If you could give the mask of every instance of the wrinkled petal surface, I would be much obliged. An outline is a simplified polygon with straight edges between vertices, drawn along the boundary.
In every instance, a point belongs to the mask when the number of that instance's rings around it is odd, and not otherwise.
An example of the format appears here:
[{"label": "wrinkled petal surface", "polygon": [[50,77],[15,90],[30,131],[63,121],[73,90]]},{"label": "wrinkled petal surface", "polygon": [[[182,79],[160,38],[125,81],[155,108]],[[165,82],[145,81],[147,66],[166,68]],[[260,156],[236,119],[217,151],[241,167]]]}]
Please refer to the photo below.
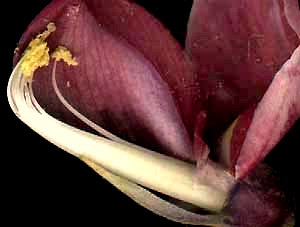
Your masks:
[{"label": "wrinkled petal surface", "polygon": [[[143,146],[181,158],[190,160],[194,159],[190,140],[168,85],[162,78],[159,71],[153,66],[152,62],[147,60],[144,55],[122,38],[112,33],[101,23],[102,19],[95,17],[84,1],[57,1],[52,2],[31,24],[21,40],[21,45],[25,46],[34,36],[44,30],[47,23],[54,21],[57,29],[49,38],[49,45],[52,50],[59,45],[67,46],[79,63],[79,66],[68,66],[62,62],[57,62],[56,78],[59,89],[67,101],[77,110],[85,116],[111,132],[125,139]],[[33,83],[34,94],[40,105],[49,113],[69,123],[74,124],[78,121],[58,100],[51,84],[52,64],[46,68],[42,68],[36,71]],[[130,6],[127,1],[116,1],[125,3]]]},{"label": "wrinkled petal surface", "polygon": [[244,0],[239,2],[223,0],[195,0],[193,6],[188,26],[188,32],[186,42],[186,48],[199,72],[199,80],[207,95],[208,101],[207,105],[208,111],[207,127],[209,130],[208,134],[216,139],[228,124],[251,104],[257,102],[262,96],[266,90],[275,74],[299,44],[299,40],[297,34],[294,30],[296,26],[291,23],[293,15],[296,18],[295,9],[299,12],[299,8],[297,0]]}]

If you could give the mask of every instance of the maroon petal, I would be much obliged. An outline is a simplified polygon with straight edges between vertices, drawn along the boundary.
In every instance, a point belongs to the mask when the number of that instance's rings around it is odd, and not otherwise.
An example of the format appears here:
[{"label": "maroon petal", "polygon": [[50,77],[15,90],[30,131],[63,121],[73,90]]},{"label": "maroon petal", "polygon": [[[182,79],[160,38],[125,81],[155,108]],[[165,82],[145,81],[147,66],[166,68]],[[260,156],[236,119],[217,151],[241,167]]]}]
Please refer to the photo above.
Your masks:
[{"label": "maroon petal", "polygon": [[292,16],[297,17],[295,11],[299,9],[297,0],[263,0],[244,0],[239,2],[223,0],[195,0],[193,6],[188,27],[188,33],[186,41],[186,48],[199,72],[199,79],[208,96],[208,126],[211,134],[218,136],[221,131],[240,113],[252,103],[260,99],[266,90],[276,72],[280,69],[282,65],[290,56],[293,51],[299,44],[299,40],[294,30],[296,26],[290,22],[293,21]]},{"label": "maroon petal", "polygon": [[200,170],[201,168],[201,166],[206,162],[210,151],[208,145],[202,140],[205,127],[205,125],[207,117],[207,113],[204,111],[200,111],[197,117],[195,124],[194,134],[193,141],[193,149],[197,163],[197,164]]},{"label": "maroon petal", "polygon": [[235,166],[241,150],[243,144],[253,117],[255,109],[257,106],[256,105],[252,105],[252,106],[242,113],[232,124],[226,131],[219,141],[219,147],[218,154],[220,158],[220,162],[227,168],[228,168],[233,175],[235,175]]},{"label": "maroon petal", "polygon": [[286,62],[280,71],[276,75],[270,86],[257,107],[255,111],[244,142],[240,152],[240,154],[235,167],[237,177],[241,178],[247,175],[271,150],[281,139],[291,127],[300,117],[300,47],[298,47],[293,54],[290,60]]},{"label": "maroon petal", "polygon": [[[186,130],[177,109],[167,83],[163,81],[158,71],[144,56],[125,40],[110,33],[94,16],[90,11],[84,1],[54,1],[36,19],[31,25],[23,38],[22,42],[26,43],[24,37],[30,38],[30,34],[38,33],[45,29],[42,25],[46,15],[48,21],[55,22],[57,29],[49,38],[49,46],[52,51],[59,45],[67,47],[73,54],[78,62],[78,66],[68,66],[62,62],[57,62],[56,77],[58,87],[64,97],[75,109],[88,118],[113,133],[127,140],[160,152],[165,152],[184,159],[193,159],[191,144]],[[49,67],[40,69],[34,74],[33,87],[35,96],[40,104],[46,111],[67,122],[74,123],[74,117],[58,99],[51,83],[52,63]]]},{"label": "maroon petal", "polygon": [[196,77],[192,68],[192,64],[186,56],[184,51],[177,41],[173,38],[171,34],[158,20],[148,13],[141,7],[133,3],[126,0],[87,0],[87,4],[99,22],[112,32],[125,38],[132,45],[141,52],[150,60],[162,77],[168,84],[175,99],[191,138],[193,136],[194,124],[199,111],[203,108],[202,98],[199,87],[195,82]]},{"label": "maroon petal", "polygon": [[244,227],[282,227],[295,226],[294,219],[296,201],[291,189],[291,185],[289,185],[277,175],[269,168],[263,165],[259,165],[248,177],[238,183],[235,187],[225,209],[226,214],[230,214],[232,218],[228,224],[229,226]]},{"label": "maroon petal", "polygon": [[[222,160],[235,174],[237,178],[243,178],[249,174],[264,158],[268,154],[287,132],[295,122],[299,119],[300,115],[300,45],[293,54],[290,60],[288,60],[274,78],[270,86],[257,106],[252,107],[239,116],[237,120],[233,124],[231,129],[231,135],[225,133],[222,142],[223,146],[222,153]],[[227,150],[223,147],[230,146]]]},{"label": "maroon petal", "polygon": [[[120,36],[128,41],[133,46],[137,49],[152,63],[163,79],[169,86],[172,94],[175,98],[176,104],[191,138],[193,137],[194,124],[198,113],[203,108],[202,103],[202,98],[199,87],[195,82],[196,77],[192,68],[192,64],[186,56],[184,51],[177,41],[173,38],[169,31],[155,18],[144,9],[131,1],[125,0],[85,0],[86,5],[97,21],[98,25],[103,27],[116,36]],[[23,35],[20,41],[19,51],[15,58],[15,63],[19,59],[19,55],[23,52],[25,46],[27,46],[29,41],[36,33],[36,31],[41,31],[52,19],[58,17],[65,5],[76,4],[77,1],[59,0],[55,0],[41,12]]]}]

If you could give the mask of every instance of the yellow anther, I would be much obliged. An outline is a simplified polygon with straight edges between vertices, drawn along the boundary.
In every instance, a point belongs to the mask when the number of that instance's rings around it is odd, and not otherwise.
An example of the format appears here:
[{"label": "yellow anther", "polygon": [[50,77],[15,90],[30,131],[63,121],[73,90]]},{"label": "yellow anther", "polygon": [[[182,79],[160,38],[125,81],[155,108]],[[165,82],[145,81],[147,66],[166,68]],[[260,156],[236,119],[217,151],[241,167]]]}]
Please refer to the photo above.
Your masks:
[{"label": "yellow anther", "polygon": [[69,65],[75,66],[79,64],[78,63],[74,57],[73,57],[71,53],[67,48],[62,46],[58,46],[53,52],[51,55],[51,57],[58,61],[62,60]]}]

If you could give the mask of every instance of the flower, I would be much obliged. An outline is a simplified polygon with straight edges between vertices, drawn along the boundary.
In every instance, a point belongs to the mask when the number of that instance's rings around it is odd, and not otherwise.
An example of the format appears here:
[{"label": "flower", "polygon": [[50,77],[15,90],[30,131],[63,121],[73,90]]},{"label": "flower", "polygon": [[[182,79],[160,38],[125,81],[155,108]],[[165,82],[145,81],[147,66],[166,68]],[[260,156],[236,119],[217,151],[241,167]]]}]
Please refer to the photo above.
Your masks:
[{"label": "flower", "polygon": [[[262,169],[259,164],[298,119],[300,115],[299,91],[300,27],[299,5],[296,0],[250,0],[246,0],[237,5],[234,1],[206,0],[194,0],[188,25],[185,49],[178,43],[161,23],[140,6],[128,0],[54,0],[34,19],[21,38],[14,60],[18,73],[24,75],[17,80],[28,83],[29,99],[40,114],[44,111],[57,119],[74,127],[92,133],[97,133],[120,144],[119,150],[131,150],[135,154],[136,145],[164,154],[193,165],[197,163],[197,176],[206,187],[198,191],[216,193],[216,198],[200,202],[181,188],[181,199],[211,210],[223,209],[224,201],[229,193],[233,197],[225,208],[233,219],[227,223],[243,226],[270,226],[275,223],[281,225],[290,212],[280,213],[288,207],[282,196],[274,195],[282,190],[277,179],[270,179],[268,170]],[[141,148],[147,157],[139,158],[140,163],[148,167],[149,159],[156,163],[168,158],[149,152]],[[131,170],[126,164],[127,177],[147,186],[146,180],[147,170],[140,175]],[[65,141],[52,133],[50,138],[64,148],[79,156],[74,145],[62,145]],[[85,133],[65,127],[64,132],[79,140],[73,143],[79,146]],[[107,160],[109,170],[121,174],[113,168],[119,164],[114,160],[121,159],[121,154],[111,152],[116,156]],[[190,167],[183,167],[180,181],[190,176]],[[22,120],[45,136],[31,120]],[[209,159],[210,152],[215,154],[220,166]],[[16,87],[11,83],[8,89],[10,97]],[[98,138],[106,149],[113,145]],[[250,203],[256,207],[253,216],[247,214],[251,209]],[[157,186],[159,191],[169,189],[161,183]],[[17,98],[10,98],[12,106],[17,106]],[[179,172],[178,162],[174,161],[174,172]],[[259,187],[265,183],[261,179],[276,183]],[[125,153],[122,161],[130,162]],[[252,174],[261,176],[259,181]],[[98,167],[93,167],[105,175]],[[167,178],[171,176],[161,174]]]}]

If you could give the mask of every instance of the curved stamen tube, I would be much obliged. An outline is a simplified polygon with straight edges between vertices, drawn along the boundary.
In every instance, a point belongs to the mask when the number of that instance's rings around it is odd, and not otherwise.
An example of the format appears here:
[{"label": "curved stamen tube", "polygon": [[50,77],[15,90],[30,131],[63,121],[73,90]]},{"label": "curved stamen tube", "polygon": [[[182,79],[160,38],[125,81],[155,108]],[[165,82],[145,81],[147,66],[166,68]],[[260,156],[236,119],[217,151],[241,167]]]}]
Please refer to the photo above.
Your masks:
[{"label": "curved stamen tube", "polygon": [[[8,99],[12,109],[20,119],[35,131],[48,140],[69,153],[79,158],[84,158],[90,160],[102,166],[109,171],[113,173],[143,186],[211,211],[221,211],[226,202],[230,187],[226,190],[222,187],[216,188],[199,179],[195,180],[195,166],[191,164],[157,153],[133,144],[126,144],[118,143],[76,128],[59,121],[48,114],[41,108],[35,100],[29,85],[32,82],[24,78],[19,68],[20,62],[15,68],[9,81],[8,88]],[[225,171],[218,169],[216,174],[222,179],[227,179],[231,182],[231,176]]]}]

